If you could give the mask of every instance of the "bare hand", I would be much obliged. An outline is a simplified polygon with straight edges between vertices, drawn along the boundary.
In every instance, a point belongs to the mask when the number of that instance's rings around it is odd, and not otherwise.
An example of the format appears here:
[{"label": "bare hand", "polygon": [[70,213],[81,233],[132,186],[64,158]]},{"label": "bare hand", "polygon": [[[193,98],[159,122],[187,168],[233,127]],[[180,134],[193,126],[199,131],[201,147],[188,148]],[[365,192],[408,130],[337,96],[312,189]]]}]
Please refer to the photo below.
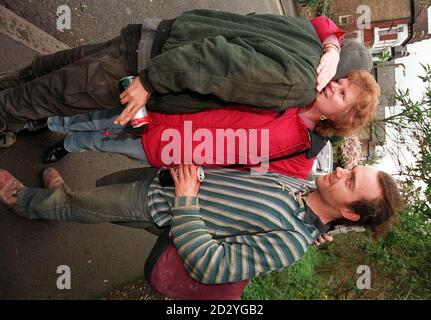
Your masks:
[{"label": "bare hand", "polygon": [[130,85],[120,96],[120,100],[122,104],[127,106],[120,115],[114,122],[115,124],[120,125],[124,125],[130,121],[135,115],[147,102],[151,94],[143,87],[139,77],[136,77]]},{"label": "bare hand", "polygon": [[193,165],[181,165],[177,168],[178,172],[178,177],[174,169],[170,168],[170,172],[173,178],[175,185],[175,193],[176,197],[192,196],[195,197],[198,195],[200,184],[197,177],[197,167]]},{"label": "bare hand", "polygon": [[331,242],[333,241],[333,237],[330,235],[326,234],[322,234],[319,238],[314,241],[314,244],[317,246],[326,242]]},{"label": "bare hand", "polygon": [[340,58],[340,54],[334,49],[330,49],[325,52],[321,58],[320,63],[316,70],[318,75],[317,80],[317,91],[319,92],[332,80],[336,73],[338,65]]}]

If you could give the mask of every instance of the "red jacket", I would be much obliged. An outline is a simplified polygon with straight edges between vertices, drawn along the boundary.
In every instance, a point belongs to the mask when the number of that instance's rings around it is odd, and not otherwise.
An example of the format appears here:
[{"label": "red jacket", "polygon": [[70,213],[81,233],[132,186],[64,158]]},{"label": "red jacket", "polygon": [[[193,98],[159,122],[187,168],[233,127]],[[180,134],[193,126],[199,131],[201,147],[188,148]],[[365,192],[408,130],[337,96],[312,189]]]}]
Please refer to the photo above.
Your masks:
[{"label": "red jacket", "polygon": [[324,16],[319,16],[310,20],[318,36],[322,43],[328,36],[332,35],[336,36],[340,46],[341,44],[341,38],[345,33],[342,29],[338,28],[338,26],[330,19]]},{"label": "red jacket", "polygon": [[[143,129],[142,142],[145,153],[151,166],[158,167],[173,166],[191,161],[196,164],[206,166],[222,166],[241,163],[256,164],[261,156],[261,145],[265,138],[265,128],[268,134],[269,158],[275,158],[293,153],[310,147],[310,139],[305,125],[299,116],[299,108],[288,109],[283,114],[267,111],[257,113],[253,108],[245,106],[226,109],[219,109],[189,114],[168,114],[149,112],[153,122]],[[304,154],[296,157],[271,163],[268,168],[273,171],[292,176],[307,178],[315,159],[307,159]],[[226,139],[221,138],[221,134],[227,129],[231,129],[231,133],[242,135],[242,145],[237,138],[233,147],[228,153],[228,144]],[[228,159],[228,154],[234,154],[235,159]],[[240,145],[245,146],[240,152]],[[193,158],[194,151],[198,153]],[[190,126],[186,121],[191,121]],[[176,153],[174,156],[173,149]]]}]

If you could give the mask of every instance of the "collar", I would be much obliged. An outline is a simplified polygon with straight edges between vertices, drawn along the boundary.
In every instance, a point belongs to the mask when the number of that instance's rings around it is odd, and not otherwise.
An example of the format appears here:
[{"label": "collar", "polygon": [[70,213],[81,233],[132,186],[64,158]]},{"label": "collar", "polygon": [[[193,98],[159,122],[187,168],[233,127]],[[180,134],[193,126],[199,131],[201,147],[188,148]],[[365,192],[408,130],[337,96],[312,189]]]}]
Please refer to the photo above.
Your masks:
[{"label": "collar", "polygon": [[304,221],[308,224],[314,225],[320,232],[321,233],[326,233],[328,232],[330,228],[327,225],[323,224],[319,217],[315,214],[309,206],[306,206],[305,209],[305,213],[303,218],[303,222]]},{"label": "collar", "polygon": [[309,135],[310,141],[311,146],[310,147],[307,151],[306,155],[307,159],[314,158],[319,154],[328,142],[328,139],[321,136],[313,131],[309,129],[307,129]]},{"label": "collar", "polygon": [[303,186],[295,191],[290,188],[289,195],[290,193],[298,204],[299,208],[293,212],[297,217],[307,224],[313,226],[321,233],[327,233],[330,228],[328,225],[323,224],[318,215],[316,215],[312,209],[307,205],[307,198],[310,192],[314,191],[314,187],[310,188]]}]

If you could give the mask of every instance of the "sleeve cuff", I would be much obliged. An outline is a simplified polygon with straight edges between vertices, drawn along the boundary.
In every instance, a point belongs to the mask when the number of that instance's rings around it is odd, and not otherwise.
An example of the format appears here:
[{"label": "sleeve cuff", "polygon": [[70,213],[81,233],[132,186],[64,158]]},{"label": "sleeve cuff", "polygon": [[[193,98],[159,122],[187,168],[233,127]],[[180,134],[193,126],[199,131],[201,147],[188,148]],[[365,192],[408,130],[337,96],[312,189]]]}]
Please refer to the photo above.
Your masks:
[{"label": "sleeve cuff", "polygon": [[339,47],[341,44],[341,37],[346,33],[336,25],[335,22],[328,18],[324,16],[319,16],[310,20],[311,23],[315,29],[322,43],[328,35],[335,35],[337,38]]},{"label": "sleeve cuff", "polygon": [[152,94],[155,92],[154,88],[151,83],[148,77],[148,70],[146,69],[142,70],[141,70],[139,74],[139,77],[142,84],[147,91]]},{"label": "sleeve cuff", "polygon": [[184,196],[186,197],[176,197],[174,206],[175,208],[182,207],[188,207],[197,206],[199,205],[198,198],[199,197]]},{"label": "sleeve cuff", "polygon": [[331,34],[325,38],[322,43],[323,47],[326,44],[333,44],[337,46],[338,47],[340,47],[339,40],[338,42],[338,38],[335,34]]}]

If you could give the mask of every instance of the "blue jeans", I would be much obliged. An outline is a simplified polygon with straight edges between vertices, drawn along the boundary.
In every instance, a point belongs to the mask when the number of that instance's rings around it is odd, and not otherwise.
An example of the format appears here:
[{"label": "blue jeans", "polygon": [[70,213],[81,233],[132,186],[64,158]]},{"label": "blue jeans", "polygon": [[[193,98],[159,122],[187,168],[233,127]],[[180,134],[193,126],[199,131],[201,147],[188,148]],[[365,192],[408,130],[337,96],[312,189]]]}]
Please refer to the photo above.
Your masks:
[{"label": "blue jeans", "polygon": [[[103,110],[67,117],[62,117],[56,116],[48,118],[48,126],[51,131],[60,133],[67,134],[64,144],[65,149],[69,152],[77,152],[90,151],[107,152],[121,154],[138,161],[144,165],[149,165],[141,142],[142,127],[135,129],[128,126],[115,125],[113,122],[123,109],[121,106],[117,108]],[[110,135],[105,137],[102,133],[109,128]]]},{"label": "blue jeans", "polygon": [[19,214],[29,219],[36,220],[42,219],[47,220],[64,221],[84,223],[100,223],[105,222],[146,229],[157,228],[149,211],[147,204],[147,196],[150,185],[155,175],[155,171],[151,169],[142,169],[146,170],[143,177],[138,181],[127,183],[109,185],[86,190],[74,191],[69,188],[65,185],[60,186],[52,190],[39,188],[24,188],[18,193],[17,204]]}]

